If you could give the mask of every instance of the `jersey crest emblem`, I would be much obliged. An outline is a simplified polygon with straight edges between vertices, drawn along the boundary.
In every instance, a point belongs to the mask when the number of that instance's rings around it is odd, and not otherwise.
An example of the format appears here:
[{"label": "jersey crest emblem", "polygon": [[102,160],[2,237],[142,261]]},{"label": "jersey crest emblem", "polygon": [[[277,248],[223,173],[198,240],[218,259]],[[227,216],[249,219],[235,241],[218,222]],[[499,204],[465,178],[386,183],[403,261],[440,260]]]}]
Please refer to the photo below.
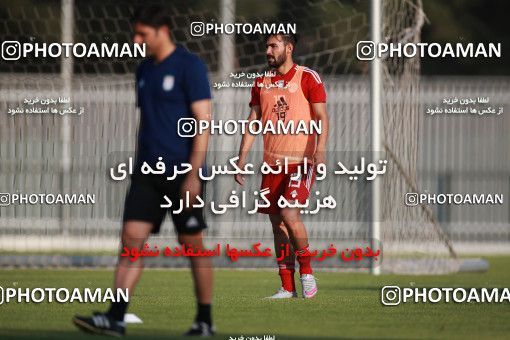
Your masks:
[{"label": "jersey crest emblem", "polygon": [[163,85],[162,83],[163,90],[167,91],[171,91],[173,89],[174,85],[175,79],[173,75],[166,75],[163,79]]}]

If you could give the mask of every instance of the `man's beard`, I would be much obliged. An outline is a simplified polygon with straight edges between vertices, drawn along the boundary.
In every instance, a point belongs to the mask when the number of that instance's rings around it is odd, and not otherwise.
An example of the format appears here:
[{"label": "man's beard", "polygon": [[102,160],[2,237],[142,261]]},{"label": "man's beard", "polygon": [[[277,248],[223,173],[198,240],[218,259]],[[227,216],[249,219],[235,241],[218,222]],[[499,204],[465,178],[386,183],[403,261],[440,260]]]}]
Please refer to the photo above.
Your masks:
[{"label": "man's beard", "polygon": [[269,66],[273,68],[278,68],[285,63],[286,59],[286,55],[284,54],[276,57],[272,57],[267,59],[268,63]]}]

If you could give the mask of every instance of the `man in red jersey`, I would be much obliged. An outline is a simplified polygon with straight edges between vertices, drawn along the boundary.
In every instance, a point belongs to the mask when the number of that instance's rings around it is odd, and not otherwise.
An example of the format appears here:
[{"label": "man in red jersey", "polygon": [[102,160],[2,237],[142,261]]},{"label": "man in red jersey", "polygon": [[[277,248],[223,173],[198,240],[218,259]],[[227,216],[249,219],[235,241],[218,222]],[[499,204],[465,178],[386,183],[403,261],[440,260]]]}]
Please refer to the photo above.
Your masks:
[{"label": "man in red jersey", "polygon": [[[296,258],[299,265],[300,278],[302,285],[303,298],[313,298],[317,293],[317,287],[310,263],[308,235],[300,216],[300,209],[293,207],[279,208],[278,201],[282,195],[289,202],[304,203],[308,197],[315,177],[315,166],[320,163],[325,163],[325,153],[328,130],[328,116],[326,110],[326,93],[322,82],[317,72],[294,63],[292,57],[297,40],[295,35],[285,35],[277,34],[268,36],[266,40],[266,52],[268,64],[277,74],[270,77],[264,76],[256,79],[252,92],[249,120],[261,120],[263,127],[269,122],[276,126],[279,121],[285,123],[293,122],[295,127],[300,122],[304,122],[308,126],[312,119],[321,124],[321,134],[265,134],[263,138],[264,144],[264,161],[272,167],[285,162],[289,164],[287,173],[263,175],[261,189],[270,189],[266,197],[271,205],[266,208],[259,208],[259,212],[268,214],[272,225],[276,250],[289,245],[293,250],[290,255],[278,260],[279,274],[281,278],[282,286],[271,298],[288,298],[297,297],[294,276]],[[248,133],[243,136],[239,153],[239,167],[244,167],[247,155],[256,137]],[[243,186],[245,180],[243,176],[236,174],[236,181]],[[306,159],[308,166],[303,166]]]}]

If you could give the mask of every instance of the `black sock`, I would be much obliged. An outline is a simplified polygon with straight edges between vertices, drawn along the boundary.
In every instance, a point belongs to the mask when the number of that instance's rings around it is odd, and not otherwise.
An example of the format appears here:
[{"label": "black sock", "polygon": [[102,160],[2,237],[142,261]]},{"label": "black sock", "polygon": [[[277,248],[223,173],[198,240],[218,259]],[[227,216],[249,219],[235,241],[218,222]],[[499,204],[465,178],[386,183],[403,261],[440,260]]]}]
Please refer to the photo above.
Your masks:
[{"label": "black sock", "polygon": [[124,320],[124,316],[128,307],[129,302],[123,301],[119,301],[117,302],[112,302],[110,308],[107,313],[108,314],[115,320],[118,321],[122,321]]},{"label": "black sock", "polygon": [[197,315],[195,321],[200,322],[206,322],[210,327],[212,323],[211,316],[211,305],[209,304],[204,304],[198,303],[197,310]]}]

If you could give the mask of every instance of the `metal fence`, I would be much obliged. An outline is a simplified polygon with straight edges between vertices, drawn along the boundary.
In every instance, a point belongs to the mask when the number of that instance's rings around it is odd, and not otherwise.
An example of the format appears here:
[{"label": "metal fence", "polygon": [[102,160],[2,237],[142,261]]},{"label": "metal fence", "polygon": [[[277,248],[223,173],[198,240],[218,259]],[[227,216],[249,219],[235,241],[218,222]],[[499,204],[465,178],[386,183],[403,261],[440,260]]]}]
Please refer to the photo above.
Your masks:
[{"label": "metal fence", "polygon": [[[72,93],[72,106],[85,108],[83,115],[69,115],[71,131],[71,191],[96,194],[96,205],[70,206],[13,205],[0,207],[0,249],[16,250],[65,248],[70,249],[88,248],[111,249],[116,245],[124,197],[128,182],[115,183],[109,179],[109,168],[132,154],[135,148],[138,114],[135,108],[134,82],[130,76],[81,76],[74,79]],[[420,127],[418,181],[421,191],[433,193],[498,193],[510,198],[509,103],[510,77],[424,77],[421,81],[420,101],[422,117]],[[60,189],[62,146],[62,116],[49,114],[8,114],[8,108],[22,106],[25,99],[35,97],[58,97],[61,90],[59,78],[52,75],[3,75],[0,82],[0,193],[58,193]],[[331,127],[329,147],[331,157],[345,157],[354,159],[370,149],[369,86],[366,78],[350,76],[325,79]],[[510,210],[507,201],[503,205],[491,206],[461,205],[438,205],[432,207],[440,223],[454,241],[510,242]],[[313,224],[312,236],[327,237],[333,233],[338,237],[368,234],[370,190],[364,183],[354,185],[345,180],[327,184],[327,188],[338,194],[339,203],[334,213],[323,217],[322,221],[308,217]],[[209,233],[213,236],[269,237],[271,232],[264,216],[253,215],[248,219],[237,213],[220,216],[208,216],[211,226]],[[249,89],[222,89],[214,92],[214,119],[242,119],[248,115]],[[488,106],[504,109],[502,114],[427,114],[427,108],[445,107],[444,98],[463,98],[489,97],[489,104],[477,105],[479,110]],[[241,136],[212,136],[208,161],[213,164],[223,164],[226,159],[236,155]],[[232,178],[223,178],[208,184],[208,199],[224,199],[234,187]],[[257,190],[260,182],[258,178],[250,181],[246,190]],[[170,223],[163,226],[163,237],[174,234]],[[260,137],[253,149],[255,159],[260,156],[261,142]]]}]

